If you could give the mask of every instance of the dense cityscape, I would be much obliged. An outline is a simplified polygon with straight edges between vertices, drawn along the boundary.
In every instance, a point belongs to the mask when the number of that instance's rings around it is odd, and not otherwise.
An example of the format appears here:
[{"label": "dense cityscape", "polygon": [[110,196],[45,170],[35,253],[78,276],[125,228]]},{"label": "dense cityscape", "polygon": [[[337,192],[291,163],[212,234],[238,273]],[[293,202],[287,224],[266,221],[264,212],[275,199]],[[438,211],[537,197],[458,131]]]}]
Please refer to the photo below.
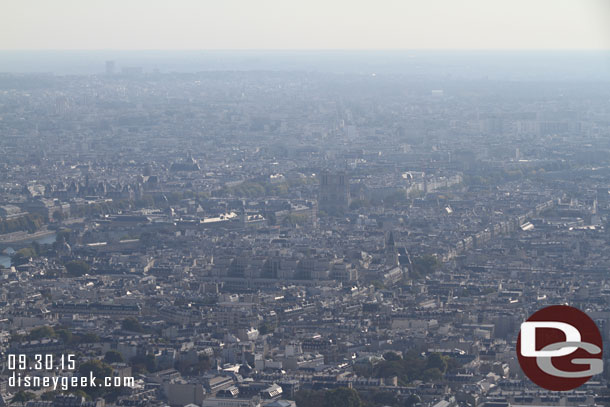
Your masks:
[{"label": "dense cityscape", "polygon": [[[307,407],[610,406],[610,359],[604,354],[605,371],[576,390],[561,393],[543,390],[522,374],[515,350],[520,324],[535,311],[548,305],[567,304],[587,312],[598,326],[605,342],[610,338],[610,92],[606,82],[478,78],[367,72],[271,71],[209,71],[189,73],[154,71],[109,60],[93,75],[0,74],[0,367],[0,405],[31,407],[184,407]],[[35,377],[110,376],[128,380],[115,388],[27,386],[10,380],[18,372]],[[35,367],[36,355],[55,355],[45,370]],[[25,366],[18,367],[9,355],[29,355]],[[76,365],[63,362],[71,354]]]}]

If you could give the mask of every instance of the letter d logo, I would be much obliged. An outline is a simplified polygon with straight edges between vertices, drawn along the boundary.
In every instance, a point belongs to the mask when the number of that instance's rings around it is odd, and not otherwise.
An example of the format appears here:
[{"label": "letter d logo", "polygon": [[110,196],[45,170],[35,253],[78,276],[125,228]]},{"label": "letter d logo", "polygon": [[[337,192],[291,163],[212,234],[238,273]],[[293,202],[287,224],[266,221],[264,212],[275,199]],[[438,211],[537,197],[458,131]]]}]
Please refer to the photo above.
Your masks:
[{"label": "letter d logo", "polygon": [[567,346],[557,350],[549,351],[536,351],[536,328],[549,328],[562,331],[565,335],[565,342],[581,342],[581,337],[580,332],[573,326],[564,322],[544,321],[533,321],[531,322],[525,322],[521,324],[521,355],[525,357],[559,357],[568,355],[575,351],[578,348],[571,346]]},{"label": "letter d logo", "polygon": [[603,369],[602,352],[602,341],[600,333],[593,320],[580,310],[567,306],[551,306],[538,311],[522,324],[517,343],[517,354],[519,362],[525,374],[535,383],[541,387],[554,391],[568,391],[580,386],[589,380],[593,375],[601,373]]}]

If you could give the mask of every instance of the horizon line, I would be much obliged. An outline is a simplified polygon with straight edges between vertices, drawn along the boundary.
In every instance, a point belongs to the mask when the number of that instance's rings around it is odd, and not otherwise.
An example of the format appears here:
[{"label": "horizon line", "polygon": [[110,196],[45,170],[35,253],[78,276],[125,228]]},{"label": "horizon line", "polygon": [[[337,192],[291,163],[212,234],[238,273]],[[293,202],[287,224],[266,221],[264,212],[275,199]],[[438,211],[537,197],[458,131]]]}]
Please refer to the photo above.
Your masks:
[{"label": "horizon line", "polygon": [[135,48],[131,49],[103,48],[90,49],[74,48],[51,48],[47,49],[41,48],[24,48],[20,49],[0,49],[0,52],[140,52],[144,51],[163,52],[423,52],[521,52],[610,52],[610,48],[200,48],[179,48],[175,49],[159,48]]}]

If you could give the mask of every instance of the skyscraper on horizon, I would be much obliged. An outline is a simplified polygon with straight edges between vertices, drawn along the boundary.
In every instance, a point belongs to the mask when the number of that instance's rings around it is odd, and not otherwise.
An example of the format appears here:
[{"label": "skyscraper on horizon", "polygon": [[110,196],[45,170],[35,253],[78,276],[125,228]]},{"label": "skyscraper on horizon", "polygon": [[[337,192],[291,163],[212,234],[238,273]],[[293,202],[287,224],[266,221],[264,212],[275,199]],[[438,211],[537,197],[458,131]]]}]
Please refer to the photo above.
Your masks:
[{"label": "skyscraper on horizon", "polygon": [[105,62],[105,71],[106,75],[113,75],[115,72],[115,61],[111,60],[109,60]]}]

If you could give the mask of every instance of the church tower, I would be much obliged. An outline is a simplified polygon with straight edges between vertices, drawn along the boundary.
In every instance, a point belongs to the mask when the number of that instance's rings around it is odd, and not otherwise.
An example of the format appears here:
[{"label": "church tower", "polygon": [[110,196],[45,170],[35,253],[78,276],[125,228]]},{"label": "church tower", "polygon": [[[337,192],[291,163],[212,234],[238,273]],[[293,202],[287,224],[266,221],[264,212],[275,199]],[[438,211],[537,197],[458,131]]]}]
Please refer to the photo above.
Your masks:
[{"label": "church tower", "polygon": [[394,233],[393,231],[390,231],[386,239],[385,246],[385,261],[387,266],[395,267],[399,265],[398,255],[398,251],[397,251]]}]

